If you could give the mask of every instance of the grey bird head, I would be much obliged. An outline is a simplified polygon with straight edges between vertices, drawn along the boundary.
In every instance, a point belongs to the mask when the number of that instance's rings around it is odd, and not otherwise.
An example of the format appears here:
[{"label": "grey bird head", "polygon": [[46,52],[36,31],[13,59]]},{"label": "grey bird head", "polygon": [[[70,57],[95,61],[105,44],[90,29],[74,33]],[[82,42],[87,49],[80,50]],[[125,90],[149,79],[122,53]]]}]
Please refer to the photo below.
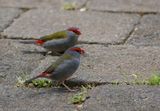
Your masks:
[{"label": "grey bird head", "polygon": [[66,30],[71,31],[78,35],[81,35],[81,33],[79,29],[80,28],[72,27],[71,27]]},{"label": "grey bird head", "polygon": [[65,51],[67,52],[64,52],[72,55],[76,57],[80,57],[80,55],[85,53],[85,52],[82,48],[78,47],[74,46],[76,47],[72,47]]}]

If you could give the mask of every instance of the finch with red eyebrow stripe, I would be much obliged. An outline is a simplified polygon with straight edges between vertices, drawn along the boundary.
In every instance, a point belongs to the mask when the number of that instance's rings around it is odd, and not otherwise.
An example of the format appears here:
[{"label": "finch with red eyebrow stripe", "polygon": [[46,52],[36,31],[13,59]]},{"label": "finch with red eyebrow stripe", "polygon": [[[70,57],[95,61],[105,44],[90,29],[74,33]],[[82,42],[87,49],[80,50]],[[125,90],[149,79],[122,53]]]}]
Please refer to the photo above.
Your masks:
[{"label": "finch with red eyebrow stripe", "polygon": [[40,37],[39,39],[35,41],[35,44],[39,45],[43,47],[49,51],[54,52],[63,52],[69,48],[75,45],[76,45],[76,44],[78,40],[78,38],[81,34],[80,30],[78,30],[80,29],[75,27],[71,27],[65,30],[61,31],[48,35]]},{"label": "finch with red eyebrow stripe", "polygon": [[78,69],[80,62],[80,55],[85,53],[84,50],[78,47],[72,47],[65,51],[65,53],[61,56],[60,57],[60,58],[56,60],[58,61],[56,61],[44,71],[39,75],[29,80],[25,81],[25,83],[29,83],[33,81],[32,80],[39,78],[46,78],[59,81],[62,84],[70,91],[74,91],[68,87],[68,86],[63,82],[67,79],[72,76],[73,73]]}]

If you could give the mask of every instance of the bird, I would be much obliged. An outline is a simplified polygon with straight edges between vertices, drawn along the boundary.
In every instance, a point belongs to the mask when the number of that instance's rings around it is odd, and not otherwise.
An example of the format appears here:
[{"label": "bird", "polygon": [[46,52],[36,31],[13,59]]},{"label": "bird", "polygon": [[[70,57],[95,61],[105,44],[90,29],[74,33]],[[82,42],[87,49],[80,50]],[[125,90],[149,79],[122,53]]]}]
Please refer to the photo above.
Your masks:
[{"label": "bird", "polygon": [[27,84],[38,78],[45,78],[58,81],[60,83],[70,91],[75,91],[71,89],[64,83],[65,81],[66,80],[74,74],[72,73],[75,73],[78,68],[80,64],[80,55],[84,54],[85,53],[84,49],[83,49],[79,47],[73,46],[75,47],[72,47],[65,51],[65,53],[58,58],[55,62],[50,65],[47,69],[37,76],[25,81],[25,84]]},{"label": "bird", "polygon": [[49,35],[43,36],[36,40],[35,39],[35,44],[38,45],[42,46],[43,48],[47,49],[48,53],[49,51],[51,52],[58,53],[62,53],[69,48],[74,46],[74,44],[75,46],[78,40],[78,38],[81,34],[81,33],[79,29],[80,28],[73,27],[71,27],[65,30],[54,33]]}]

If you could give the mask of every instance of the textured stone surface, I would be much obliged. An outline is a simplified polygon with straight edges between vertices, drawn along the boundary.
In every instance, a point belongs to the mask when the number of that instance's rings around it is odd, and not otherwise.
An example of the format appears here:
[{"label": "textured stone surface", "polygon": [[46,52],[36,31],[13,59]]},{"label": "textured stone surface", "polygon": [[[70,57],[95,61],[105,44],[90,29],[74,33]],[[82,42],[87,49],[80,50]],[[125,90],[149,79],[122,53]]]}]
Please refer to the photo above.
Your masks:
[{"label": "textured stone surface", "polygon": [[140,45],[149,46],[147,45],[154,46],[160,46],[160,18],[159,20],[160,16],[160,15],[153,15],[152,14],[148,15],[143,16],[143,18],[142,18],[140,23],[135,29],[135,30],[128,40],[127,43],[130,44],[136,45]]},{"label": "textured stone surface", "polygon": [[159,111],[160,109],[160,105],[159,107],[160,101],[160,94],[159,96],[160,89],[157,85],[157,87],[149,86],[122,86],[107,85],[103,86],[97,87],[96,88],[90,91],[90,99],[87,100],[84,105],[84,111]]},{"label": "textured stone surface", "polygon": [[90,9],[105,11],[115,11],[122,12],[120,11],[125,12],[160,12],[160,4],[159,0],[151,0],[153,1],[149,0],[90,0],[87,6]]},{"label": "textured stone surface", "polygon": [[[5,7],[13,7],[28,8],[33,8],[40,7],[38,8],[42,7],[45,8],[43,7],[51,6],[50,1],[51,0],[0,0],[0,6]],[[52,4],[53,2],[52,7],[54,7],[54,9],[59,2],[56,0],[52,0]]]},{"label": "textured stone surface", "polygon": [[[47,67],[59,57],[52,55],[43,56],[44,49],[38,46],[31,44],[22,44],[22,41],[29,41],[27,40],[15,40],[12,38],[20,39],[37,38],[41,36],[65,29],[71,26],[76,26],[80,28],[82,33],[79,39],[80,40],[85,42],[85,44],[79,44],[79,46],[84,48],[87,54],[87,55],[81,58],[81,65],[70,81],[66,82],[70,87],[76,85],[76,89],[80,89],[80,86],[88,83],[103,82],[135,82],[135,78],[140,81],[146,79],[156,72],[160,72],[160,46],[160,38],[160,34],[159,30],[160,24],[160,16],[158,12],[160,12],[160,4],[159,0],[89,0],[87,6],[84,5],[87,0],[0,0],[0,36],[6,36],[8,39],[0,39],[0,111],[52,111],[50,110],[59,111],[92,111],[160,111],[160,94],[159,96],[160,86],[135,85],[135,86],[123,84],[117,85],[106,84],[102,86],[96,86],[88,92],[89,98],[81,105],[74,105],[70,103],[73,92],[68,92],[65,87],[55,88],[40,88],[16,87],[17,77],[25,73],[30,77],[36,76],[47,68]],[[62,9],[67,2],[73,3],[76,2],[76,8],[84,7],[89,8],[89,11],[81,12],[77,10],[75,11],[67,11]],[[101,43],[110,44],[118,44],[123,43],[127,36],[128,39],[125,45],[109,45],[108,47],[101,45]],[[146,12],[144,13],[156,12],[158,14],[146,14],[141,17],[137,14],[131,12]],[[24,9],[25,13],[21,14],[22,12],[19,8]],[[133,32],[129,38],[129,35],[132,30]],[[97,11],[90,11],[92,10],[99,10]],[[5,8],[7,7],[13,7],[11,8]]]},{"label": "textured stone surface", "polygon": [[75,3],[77,8],[83,6],[85,4],[86,0],[0,0],[0,6],[3,7],[11,7],[26,8],[45,8],[50,7],[60,9],[64,7],[62,6],[66,3]]},{"label": "textured stone surface", "polygon": [[37,46],[33,45],[22,44],[18,42],[20,41],[6,40],[0,39],[0,76],[1,74],[0,79],[1,77],[1,76],[5,78],[1,80],[4,81],[5,84],[11,84],[15,83],[16,79],[16,76],[20,76],[25,73],[27,74],[31,72],[33,69],[37,67],[40,61],[41,60],[45,57],[44,56],[38,53],[32,53],[30,52],[35,52],[37,50],[41,51],[41,48]]},{"label": "textured stone surface", "polygon": [[13,37],[22,38],[29,38],[34,37],[39,38],[37,37],[52,33],[56,31],[62,30],[69,27],[74,26],[76,26],[80,28],[82,32],[82,37],[81,35],[80,40],[91,42],[98,42],[107,43],[122,42],[129,33],[137,22],[139,18],[139,16],[134,14],[133,15],[127,14],[115,14],[107,13],[89,12],[91,11],[83,12],[75,11],[70,12],[62,11],[57,11],[50,9],[40,9],[36,10],[33,10],[29,11],[22,16],[13,23],[12,26],[5,30],[3,34],[11,38]]},{"label": "textured stone surface", "polygon": [[0,8],[0,32],[4,30],[14,19],[15,18],[22,12],[21,10],[13,8]]},{"label": "textured stone surface", "polygon": [[0,95],[1,93],[0,100],[0,111],[20,111],[24,110],[31,111],[40,111],[38,110],[45,111],[49,111],[54,109],[54,111],[72,111],[77,109],[75,105],[70,104],[70,99],[74,93],[72,93],[68,92],[65,88],[43,88],[41,89],[37,88],[17,87],[16,88],[17,77],[20,76],[22,77],[22,74],[26,73],[27,75],[31,73],[40,63],[43,58],[44,60],[44,56],[39,53],[34,53],[39,51],[43,51],[43,49],[37,46],[33,45],[26,44],[22,44],[20,40],[8,40],[0,39]]},{"label": "textured stone surface", "polygon": [[[140,80],[141,80],[145,79],[149,77],[156,71],[160,71],[159,65],[160,63],[160,48],[156,47],[142,47],[138,48],[133,46],[116,46],[104,47],[100,45],[83,45],[80,47],[83,47],[86,51],[88,53],[86,57],[82,56],[81,60],[81,64],[75,75],[76,77],[75,81],[79,80],[90,81],[104,82],[119,81],[125,81],[134,82],[135,78],[134,79],[134,74],[137,74]],[[47,67],[53,62],[58,59],[50,56],[41,61],[40,65],[32,72],[33,75],[39,73]]]},{"label": "textured stone surface", "polygon": [[12,85],[6,85],[0,84],[0,94],[1,92],[0,101],[0,110],[3,111],[40,111],[38,110],[45,111],[50,111],[54,109],[54,111],[72,111],[76,109],[76,107],[69,103],[70,101],[70,99],[73,94],[74,93],[70,93],[65,90],[56,89],[52,88],[49,89],[45,88],[38,89],[34,88],[35,89],[27,88],[22,88],[18,87],[18,88]]}]

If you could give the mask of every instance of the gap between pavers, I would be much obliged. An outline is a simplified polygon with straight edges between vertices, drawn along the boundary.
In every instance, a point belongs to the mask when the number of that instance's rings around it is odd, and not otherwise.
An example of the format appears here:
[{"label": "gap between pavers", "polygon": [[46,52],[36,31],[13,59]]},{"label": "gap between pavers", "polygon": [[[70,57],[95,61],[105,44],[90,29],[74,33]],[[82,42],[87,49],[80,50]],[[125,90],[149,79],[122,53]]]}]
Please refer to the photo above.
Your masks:
[{"label": "gap between pavers", "polygon": [[7,27],[11,24],[14,19],[15,18],[21,14],[22,12],[22,10],[14,8],[0,8],[0,32],[1,32]]},{"label": "gap between pavers", "polygon": [[158,14],[151,14],[147,15],[144,15],[141,20],[140,23],[141,24],[139,24],[135,27],[135,31],[130,35],[130,37],[126,43],[126,44],[130,44],[138,46],[160,46],[160,30],[159,32],[160,24],[160,15]]}]

